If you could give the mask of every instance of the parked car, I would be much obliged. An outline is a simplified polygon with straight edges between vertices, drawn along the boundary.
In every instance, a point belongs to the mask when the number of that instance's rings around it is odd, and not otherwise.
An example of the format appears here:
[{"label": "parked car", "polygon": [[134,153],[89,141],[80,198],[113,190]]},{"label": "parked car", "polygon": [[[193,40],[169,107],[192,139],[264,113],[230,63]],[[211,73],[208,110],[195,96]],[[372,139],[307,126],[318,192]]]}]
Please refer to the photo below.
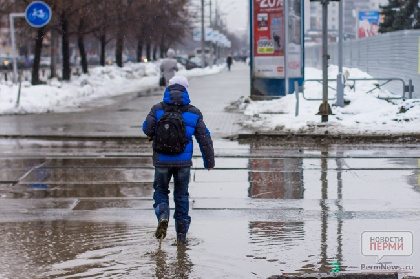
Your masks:
[{"label": "parked car", "polygon": [[175,59],[181,64],[188,70],[193,68],[197,68],[199,66],[196,63],[185,57],[179,56],[175,56],[174,59]]},{"label": "parked car", "polygon": [[99,56],[95,55],[90,55],[88,56],[87,57],[87,61],[88,65],[98,65],[100,64],[100,60]]},{"label": "parked car", "polygon": [[[200,67],[201,69],[202,65],[202,57],[200,56],[194,56],[196,57],[192,57],[188,60],[190,61],[196,65],[196,67]],[[204,67],[208,66],[208,62],[206,58],[205,61]]]},{"label": "parked car", "polygon": [[127,56],[124,58],[124,62],[128,62],[137,63],[137,57],[135,56]]},{"label": "parked car", "polygon": [[[0,69],[3,70],[12,70],[13,68],[13,58],[11,57],[0,57]],[[26,61],[24,57],[17,57],[17,64],[19,69],[27,68]]]},{"label": "parked car", "polygon": [[40,67],[49,67],[51,64],[51,57],[41,57],[40,60]]},{"label": "parked car", "polygon": [[13,63],[12,58],[8,57],[0,57],[0,69],[3,70],[8,70],[12,69],[12,67]]}]

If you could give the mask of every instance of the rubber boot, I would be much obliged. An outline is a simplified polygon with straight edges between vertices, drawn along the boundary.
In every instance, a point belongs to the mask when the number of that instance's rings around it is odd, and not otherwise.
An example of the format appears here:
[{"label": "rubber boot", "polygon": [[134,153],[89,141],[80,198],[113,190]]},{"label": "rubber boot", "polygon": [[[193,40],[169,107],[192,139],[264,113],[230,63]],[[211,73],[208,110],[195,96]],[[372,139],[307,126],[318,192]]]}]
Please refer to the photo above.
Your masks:
[{"label": "rubber boot", "polygon": [[155,213],[158,219],[158,226],[155,232],[155,237],[158,239],[164,239],[166,236],[169,220],[170,207],[166,204],[159,204],[155,209]]},{"label": "rubber boot", "polygon": [[184,245],[188,243],[188,241],[186,235],[188,231],[189,225],[189,223],[185,221],[176,220],[176,225],[175,223],[177,235],[177,245]]}]

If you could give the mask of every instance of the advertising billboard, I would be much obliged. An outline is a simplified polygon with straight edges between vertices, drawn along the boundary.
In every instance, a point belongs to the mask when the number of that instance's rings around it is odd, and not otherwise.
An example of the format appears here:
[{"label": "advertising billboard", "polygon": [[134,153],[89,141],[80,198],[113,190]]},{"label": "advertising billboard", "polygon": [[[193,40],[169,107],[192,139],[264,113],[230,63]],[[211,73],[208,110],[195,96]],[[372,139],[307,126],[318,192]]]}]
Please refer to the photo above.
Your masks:
[{"label": "advertising billboard", "polygon": [[380,15],[378,10],[370,10],[368,11],[359,11],[358,14],[358,25],[357,27],[358,29],[356,33],[358,38],[363,38],[378,35],[380,18]]},{"label": "advertising billboard", "polygon": [[284,30],[285,26],[284,17],[284,1],[289,1],[289,33],[288,56],[288,77],[303,77],[302,48],[302,7],[301,0],[252,0],[252,16],[253,20],[252,24],[253,52],[253,76],[257,78],[268,78],[281,79],[285,77],[284,60],[285,43],[284,36]]}]

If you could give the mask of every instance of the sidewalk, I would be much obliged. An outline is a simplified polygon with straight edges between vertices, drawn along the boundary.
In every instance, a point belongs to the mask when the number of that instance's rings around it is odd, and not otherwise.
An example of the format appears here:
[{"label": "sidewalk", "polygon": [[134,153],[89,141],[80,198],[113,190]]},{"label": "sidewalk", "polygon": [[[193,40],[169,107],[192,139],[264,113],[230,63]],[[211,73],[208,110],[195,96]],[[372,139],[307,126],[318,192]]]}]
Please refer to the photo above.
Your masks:
[{"label": "sidewalk", "polygon": [[[91,104],[91,107],[81,107],[78,112],[58,113],[50,113],[26,115],[6,115],[0,116],[0,136],[27,137],[144,137],[141,127],[144,120],[151,107],[162,100],[164,89],[150,90],[125,95],[107,100],[102,100],[98,103]],[[239,63],[234,65],[232,71],[223,70],[221,73],[208,76],[189,78],[190,86],[189,91],[192,104],[198,107],[203,113],[205,122],[215,139],[242,133],[248,133],[249,131],[242,129],[238,123],[244,120],[246,116],[241,113],[233,113],[225,111],[225,107],[242,96],[249,96],[249,66]]]}]

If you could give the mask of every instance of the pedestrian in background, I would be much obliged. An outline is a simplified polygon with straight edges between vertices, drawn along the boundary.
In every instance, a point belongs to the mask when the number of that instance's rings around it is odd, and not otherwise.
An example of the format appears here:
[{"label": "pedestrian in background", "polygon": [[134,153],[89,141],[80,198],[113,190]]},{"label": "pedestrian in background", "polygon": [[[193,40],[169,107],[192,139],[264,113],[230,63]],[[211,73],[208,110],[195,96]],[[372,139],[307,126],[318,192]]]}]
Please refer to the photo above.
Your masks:
[{"label": "pedestrian in background", "polygon": [[167,58],[163,59],[163,60],[160,66],[161,74],[162,72],[164,79],[165,77],[166,85],[168,85],[169,80],[175,75],[175,71],[178,71],[177,62],[177,60],[173,58],[175,54],[175,52],[174,50],[170,48],[167,52]]},{"label": "pedestrian in background", "polygon": [[[153,106],[146,118],[143,124],[143,130],[146,135],[154,140],[153,147],[153,164],[155,168],[154,185],[154,192],[153,196],[155,213],[158,220],[158,226],[155,233],[155,237],[159,239],[165,238],[168,226],[170,210],[169,205],[169,183],[172,176],[174,179],[174,193],[175,211],[173,216],[175,220],[175,228],[177,235],[177,244],[186,244],[187,240],[186,236],[191,222],[191,218],[188,214],[189,210],[189,194],[188,190],[190,177],[190,169],[192,165],[193,145],[192,136],[194,135],[200,147],[205,168],[211,170],[215,165],[213,145],[209,130],[206,127],[200,110],[190,104],[190,100],[188,90],[189,85],[187,78],[180,76],[175,76],[169,80],[169,85],[164,92],[163,101]],[[185,126],[183,138],[179,141],[186,140],[186,146],[180,154],[166,154],[156,150],[159,146],[157,142],[162,140],[160,133],[165,133],[164,129],[169,129],[172,124],[169,122],[160,128],[170,113],[180,113]],[[172,114],[171,118],[176,118]]]},{"label": "pedestrian in background", "polygon": [[227,66],[228,66],[228,70],[230,71],[232,63],[233,63],[233,60],[232,55],[229,55],[226,60]]}]

